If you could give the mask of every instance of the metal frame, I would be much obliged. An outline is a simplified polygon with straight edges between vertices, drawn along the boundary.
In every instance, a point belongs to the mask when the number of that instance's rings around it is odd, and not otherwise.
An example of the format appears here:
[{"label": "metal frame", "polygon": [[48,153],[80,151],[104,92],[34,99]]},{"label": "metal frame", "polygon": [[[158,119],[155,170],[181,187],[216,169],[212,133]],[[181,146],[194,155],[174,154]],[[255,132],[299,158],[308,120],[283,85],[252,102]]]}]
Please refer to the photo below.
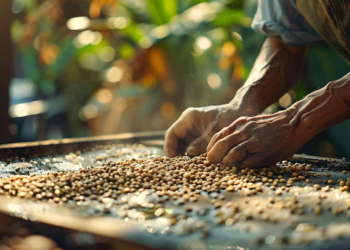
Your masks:
[{"label": "metal frame", "polygon": [[81,151],[89,150],[98,145],[108,145],[120,143],[142,143],[161,146],[163,143],[165,131],[156,131],[154,132],[127,133],[112,135],[106,135],[93,137],[64,139],[56,140],[51,140],[32,142],[18,143],[6,144],[0,145],[0,160],[5,160],[14,157],[25,157],[42,156],[62,154],[73,152],[78,150]]}]

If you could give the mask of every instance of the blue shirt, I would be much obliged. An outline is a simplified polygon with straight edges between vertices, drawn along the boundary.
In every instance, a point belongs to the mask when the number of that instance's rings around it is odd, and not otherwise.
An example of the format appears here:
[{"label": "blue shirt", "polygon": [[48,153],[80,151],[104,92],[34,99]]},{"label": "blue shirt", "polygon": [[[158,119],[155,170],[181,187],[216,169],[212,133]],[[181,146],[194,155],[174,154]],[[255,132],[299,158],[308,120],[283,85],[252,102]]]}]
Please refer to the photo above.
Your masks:
[{"label": "blue shirt", "polygon": [[295,0],[258,0],[258,8],[253,20],[251,27],[255,30],[267,36],[279,36],[286,44],[293,45],[298,45],[310,43],[316,41],[324,40],[308,23],[302,15],[297,11],[295,4]]}]

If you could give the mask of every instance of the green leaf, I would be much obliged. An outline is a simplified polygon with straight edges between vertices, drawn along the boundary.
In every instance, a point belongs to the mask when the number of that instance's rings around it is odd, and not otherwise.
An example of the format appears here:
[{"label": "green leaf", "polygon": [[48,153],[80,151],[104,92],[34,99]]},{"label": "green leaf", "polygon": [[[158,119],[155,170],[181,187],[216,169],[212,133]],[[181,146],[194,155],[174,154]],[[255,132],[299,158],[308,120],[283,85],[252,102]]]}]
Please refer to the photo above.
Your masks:
[{"label": "green leaf", "polygon": [[132,57],[134,54],[134,48],[128,43],[123,43],[123,45],[122,43],[118,49],[117,49],[119,53],[120,57],[125,58],[123,59],[128,59]]},{"label": "green leaf", "polygon": [[119,32],[123,35],[126,36],[135,42],[138,43],[145,35],[142,30],[141,30],[137,24],[133,23],[132,23],[122,30],[118,31],[115,32]]},{"label": "green leaf", "polygon": [[89,44],[78,49],[77,50],[77,56],[79,57],[84,54],[86,53],[90,53],[96,55],[98,55],[99,54],[101,49],[107,46],[111,46],[109,42],[107,40],[103,39],[100,43],[96,45],[90,44]]},{"label": "green leaf", "polygon": [[224,10],[217,14],[216,18],[214,19],[213,24],[217,26],[230,26],[235,25],[242,24],[245,16],[243,11],[242,10],[238,10],[224,9]]},{"label": "green leaf", "polygon": [[169,22],[174,16],[178,14],[178,11],[177,0],[148,0],[147,3],[149,14],[153,23],[157,25],[161,25]]}]

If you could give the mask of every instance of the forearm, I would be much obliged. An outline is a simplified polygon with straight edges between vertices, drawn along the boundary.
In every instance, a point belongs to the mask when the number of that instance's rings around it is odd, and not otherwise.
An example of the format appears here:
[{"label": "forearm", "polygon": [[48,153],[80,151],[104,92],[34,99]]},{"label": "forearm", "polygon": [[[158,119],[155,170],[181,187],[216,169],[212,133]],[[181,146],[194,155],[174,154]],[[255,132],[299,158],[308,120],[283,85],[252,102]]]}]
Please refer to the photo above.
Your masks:
[{"label": "forearm", "polygon": [[328,84],[323,88],[316,91],[308,95],[307,97],[291,106],[288,110],[293,117],[292,123],[296,129],[301,138],[305,139],[307,141],[325,129],[350,118],[350,73],[344,77]]},{"label": "forearm", "polygon": [[246,115],[255,115],[260,114],[263,110],[276,101],[291,88],[295,85],[300,77],[305,62],[308,49],[308,45],[300,46],[289,46],[282,43],[278,38],[272,37],[268,37],[265,42],[251,72],[244,86],[238,90],[234,98],[231,102],[237,109],[241,110]]}]

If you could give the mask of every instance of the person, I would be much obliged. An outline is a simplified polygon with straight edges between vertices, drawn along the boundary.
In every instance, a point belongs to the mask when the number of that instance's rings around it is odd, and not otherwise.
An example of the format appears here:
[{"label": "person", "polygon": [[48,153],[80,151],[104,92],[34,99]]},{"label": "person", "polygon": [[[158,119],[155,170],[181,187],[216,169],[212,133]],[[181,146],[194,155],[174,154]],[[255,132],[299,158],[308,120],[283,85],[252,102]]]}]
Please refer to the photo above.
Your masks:
[{"label": "person", "polygon": [[328,83],[325,87],[310,94],[290,107],[277,113],[260,115],[266,108],[275,102],[296,84],[301,75],[308,51],[309,43],[323,39],[338,52],[350,63],[350,6],[347,0],[259,0],[257,12],[252,23],[252,28],[268,36],[243,87],[239,89],[230,103],[222,105],[197,108],[190,108],[184,111],[180,117],[166,132],[164,152],[167,156],[174,157],[179,154],[187,153],[190,157],[207,152],[207,157],[210,162],[249,168],[270,165],[290,157],[308,141],[322,131],[331,126],[350,118],[350,73],[341,78]]}]

